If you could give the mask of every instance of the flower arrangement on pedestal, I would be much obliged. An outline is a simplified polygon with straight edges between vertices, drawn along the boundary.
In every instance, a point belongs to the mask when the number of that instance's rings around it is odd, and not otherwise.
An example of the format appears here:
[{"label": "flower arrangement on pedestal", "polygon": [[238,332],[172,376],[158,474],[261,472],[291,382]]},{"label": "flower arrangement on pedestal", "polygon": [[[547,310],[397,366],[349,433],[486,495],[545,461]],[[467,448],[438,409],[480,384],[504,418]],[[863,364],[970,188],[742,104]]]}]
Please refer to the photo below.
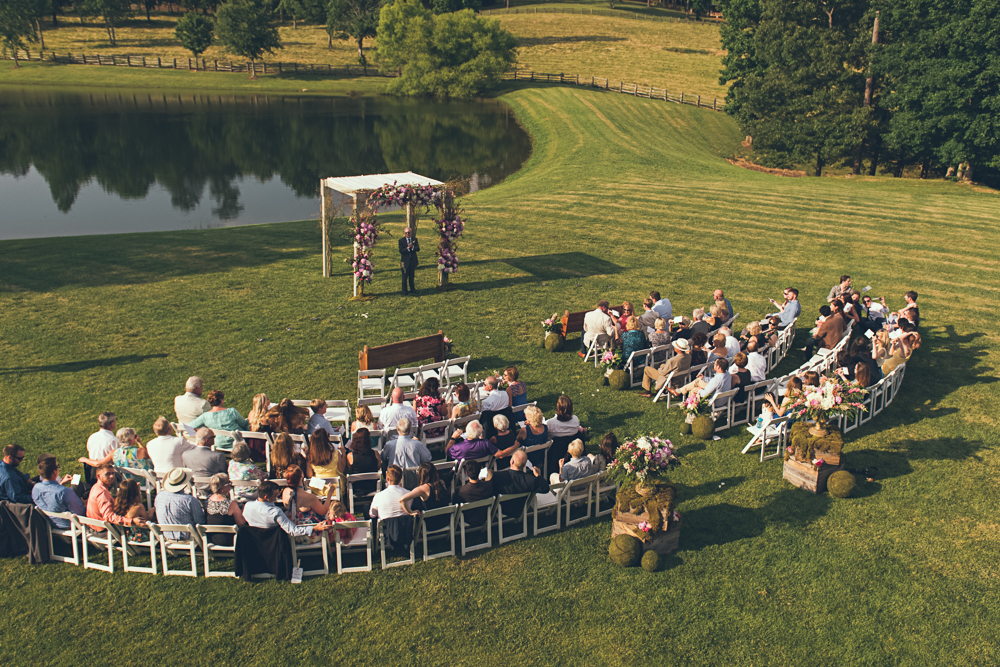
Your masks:
[{"label": "flower arrangement on pedestal", "polygon": [[622,444],[617,451],[605,474],[605,479],[619,484],[615,505],[612,512],[612,537],[623,534],[634,536],[649,547],[662,554],[676,547],[676,532],[671,546],[671,539],[667,534],[673,526],[679,525],[680,515],[676,510],[676,488],[666,479],[666,474],[680,463],[671,442],[658,436],[649,435],[640,437]]},{"label": "flower arrangement on pedestal", "polygon": [[696,392],[689,395],[683,402],[681,406],[682,410],[687,416],[687,422],[693,421],[698,415],[711,415],[712,411],[708,398],[701,396]]},{"label": "flower arrangement on pedestal", "polygon": [[371,282],[374,268],[371,259],[371,254],[379,235],[380,228],[374,216],[365,211],[349,218],[354,229],[353,238],[355,244],[355,251],[352,260],[352,267],[353,273],[361,285]]},{"label": "flower arrangement on pedestal", "polygon": [[442,274],[442,285],[446,282],[445,278],[450,274],[456,273],[458,269],[457,247],[456,240],[464,234],[465,221],[460,215],[461,211],[453,206],[450,199],[442,199],[439,204],[441,216],[434,220],[439,236],[439,242],[437,252],[438,268]]},{"label": "flower arrangement on pedestal", "polygon": [[651,435],[640,437],[633,441],[626,441],[616,451],[615,460],[610,463],[605,474],[606,479],[624,486],[634,486],[641,496],[651,489],[655,493],[655,483],[664,477],[671,470],[680,464],[680,459],[674,452],[671,441]]},{"label": "flower arrangement on pedestal", "polygon": [[605,350],[600,359],[600,365],[606,376],[609,375],[615,370],[621,367],[622,363],[623,363],[622,352],[620,348],[616,348],[611,350]]},{"label": "flower arrangement on pedestal", "polygon": [[551,317],[542,321],[541,323],[546,334],[562,334],[562,323],[558,316],[558,313],[554,313]]},{"label": "flower arrangement on pedestal", "polygon": [[811,434],[818,437],[826,435],[829,423],[839,417],[854,419],[858,411],[867,411],[863,403],[868,391],[854,382],[849,382],[835,376],[827,379],[821,386],[805,386],[789,409],[796,415],[813,421],[817,424],[809,430]]}]

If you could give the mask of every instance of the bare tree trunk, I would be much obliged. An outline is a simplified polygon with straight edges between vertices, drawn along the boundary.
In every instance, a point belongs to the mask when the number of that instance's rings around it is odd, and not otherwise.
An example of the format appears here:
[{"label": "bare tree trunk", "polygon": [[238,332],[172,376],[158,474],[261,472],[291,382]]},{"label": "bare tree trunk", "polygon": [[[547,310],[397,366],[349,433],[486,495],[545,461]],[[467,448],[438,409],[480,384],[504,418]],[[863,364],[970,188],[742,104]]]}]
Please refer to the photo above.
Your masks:
[{"label": "bare tree trunk", "polygon": [[821,154],[817,153],[817,158],[815,172],[815,177],[821,177],[822,173],[822,169],[824,165],[824,161]]},{"label": "bare tree trunk", "polygon": [[19,68],[18,56],[17,49],[15,48],[11,50],[13,51],[14,66],[15,68]]},{"label": "bare tree trunk", "polygon": [[144,3],[146,12],[147,22],[151,23],[150,8],[149,4]]},{"label": "bare tree trunk", "polygon": [[896,179],[902,177],[905,166],[905,157],[900,157],[895,167],[893,174]]},{"label": "bare tree trunk", "polygon": [[250,79],[255,79],[257,78],[255,70],[255,64],[254,60],[250,60]]},{"label": "bare tree trunk", "polygon": [[[874,79],[874,74],[870,72],[867,79],[863,104],[863,108],[869,108],[873,97]],[[860,175],[863,146],[863,141],[857,151],[853,168],[853,175]],[[878,44],[879,36],[879,13],[877,10],[873,25],[872,38],[872,45]],[[832,20],[832,12],[831,14],[831,22]]]},{"label": "bare tree trunk", "polygon": [[922,162],[921,166],[920,179],[926,179],[927,177],[930,165],[930,157],[925,157]]},{"label": "bare tree trunk", "polygon": [[116,44],[114,29],[111,23],[106,20],[106,26],[109,38],[110,44],[113,48]]},{"label": "bare tree trunk", "polygon": [[36,18],[35,21],[36,32],[40,42],[40,48],[43,52],[45,48],[44,38],[40,24],[39,18]]},{"label": "bare tree trunk", "polygon": [[877,169],[879,157],[881,140],[877,136],[873,143],[871,161],[868,176],[874,176],[877,174]]},{"label": "bare tree trunk", "polygon": [[329,29],[327,30],[328,34],[328,49],[332,49],[333,40],[332,37],[332,31],[331,33]]}]

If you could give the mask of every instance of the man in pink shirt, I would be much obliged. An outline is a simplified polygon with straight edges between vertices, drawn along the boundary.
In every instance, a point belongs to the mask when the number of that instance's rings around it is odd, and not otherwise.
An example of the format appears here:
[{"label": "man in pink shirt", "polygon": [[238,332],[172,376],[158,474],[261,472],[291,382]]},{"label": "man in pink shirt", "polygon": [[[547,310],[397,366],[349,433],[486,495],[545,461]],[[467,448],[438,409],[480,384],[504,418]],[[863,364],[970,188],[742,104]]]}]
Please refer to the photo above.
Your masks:
[{"label": "man in pink shirt", "polygon": [[114,484],[116,477],[113,467],[109,465],[98,467],[96,473],[97,481],[90,491],[87,507],[87,517],[93,519],[119,525],[145,527],[146,521],[140,517],[132,518],[116,514],[113,508],[113,501],[109,486]]}]

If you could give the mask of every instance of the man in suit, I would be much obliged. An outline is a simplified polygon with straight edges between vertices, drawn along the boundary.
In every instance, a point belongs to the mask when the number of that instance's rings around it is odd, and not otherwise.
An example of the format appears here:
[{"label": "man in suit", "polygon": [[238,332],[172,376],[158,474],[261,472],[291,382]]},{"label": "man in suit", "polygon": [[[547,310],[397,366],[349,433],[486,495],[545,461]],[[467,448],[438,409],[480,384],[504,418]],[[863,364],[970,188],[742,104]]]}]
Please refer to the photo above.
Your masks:
[{"label": "man in suit", "polygon": [[418,259],[417,254],[420,249],[418,240],[415,236],[412,228],[406,227],[404,238],[399,239],[398,245],[401,258],[402,286],[402,293],[405,297],[408,293],[407,282],[409,283],[409,292],[416,293],[414,282],[414,278],[415,270],[418,264]]},{"label": "man in suit", "polygon": [[690,345],[688,340],[684,339],[672,340],[675,354],[657,369],[647,365],[644,369],[642,385],[645,391],[641,396],[652,397],[654,389],[658,391],[672,371],[681,376],[688,371],[691,365]]}]

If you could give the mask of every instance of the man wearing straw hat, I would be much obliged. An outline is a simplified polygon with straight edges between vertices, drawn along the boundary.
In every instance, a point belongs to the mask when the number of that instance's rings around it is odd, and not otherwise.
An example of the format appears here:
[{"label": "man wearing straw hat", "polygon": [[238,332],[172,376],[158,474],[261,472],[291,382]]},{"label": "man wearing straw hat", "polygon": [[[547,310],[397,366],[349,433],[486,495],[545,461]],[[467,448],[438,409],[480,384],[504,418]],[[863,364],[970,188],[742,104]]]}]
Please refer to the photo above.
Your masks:
[{"label": "man wearing straw hat", "polygon": [[[163,491],[157,494],[154,505],[157,522],[163,524],[196,525],[204,523],[205,519],[204,511],[198,499],[184,492],[190,488],[193,474],[189,469],[177,467],[170,470],[164,478],[162,484]],[[163,533],[168,539],[179,540],[186,540],[190,539],[189,533],[183,532],[168,531]]]},{"label": "man wearing straw hat", "polygon": [[687,372],[691,365],[690,346],[688,340],[682,338],[672,341],[675,354],[657,369],[647,365],[644,369],[642,385],[645,392],[641,396],[652,397],[653,387],[657,391],[662,387],[667,377],[672,372],[678,375],[682,375]]}]

